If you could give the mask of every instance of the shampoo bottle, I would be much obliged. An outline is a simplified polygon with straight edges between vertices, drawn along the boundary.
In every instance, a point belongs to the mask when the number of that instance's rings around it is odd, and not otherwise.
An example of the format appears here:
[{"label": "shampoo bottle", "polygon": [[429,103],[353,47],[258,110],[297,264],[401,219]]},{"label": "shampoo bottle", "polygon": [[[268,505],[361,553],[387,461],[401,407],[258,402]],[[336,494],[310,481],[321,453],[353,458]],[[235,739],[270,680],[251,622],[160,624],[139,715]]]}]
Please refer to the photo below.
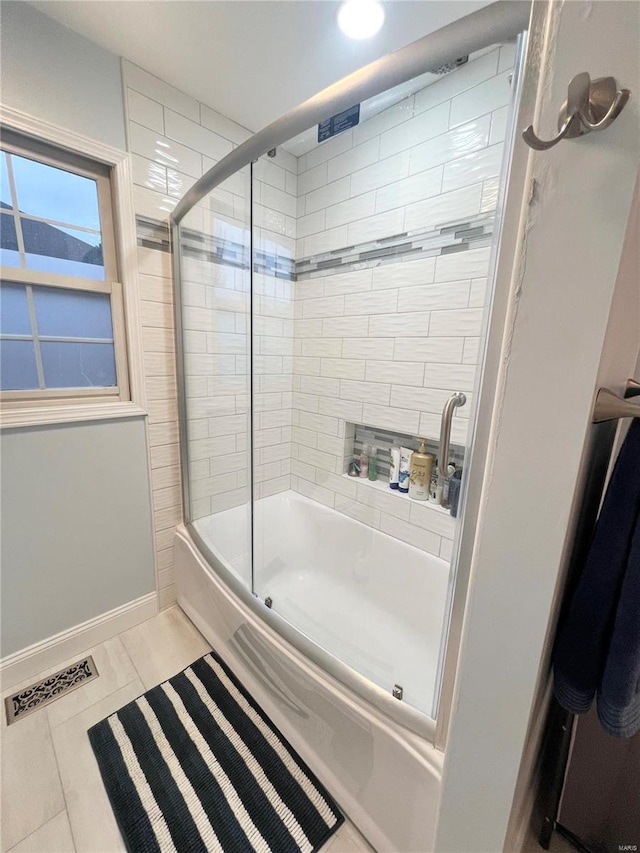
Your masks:
[{"label": "shampoo bottle", "polygon": [[409,485],[410,469],[412,450],[401,446],[400,451],[399,486],[398,487],[400,492],[407,494],[409,490]]},{"label": "shampoo bottle", "polygon": [[396,447],[392,447],[390,450],[390,470],[389,485],[391,489],[398,490],[399,488],[399,477],[400,455],[400,449]]},{"label": "shampoo bottle", "polygon": [[427,453],[424,439],[419,439],[420,444],[418,450],[412,453],[410,467],[409,497],[422,501],[427,501],[429,496],[429,490],[434,459],[432,454]]}]

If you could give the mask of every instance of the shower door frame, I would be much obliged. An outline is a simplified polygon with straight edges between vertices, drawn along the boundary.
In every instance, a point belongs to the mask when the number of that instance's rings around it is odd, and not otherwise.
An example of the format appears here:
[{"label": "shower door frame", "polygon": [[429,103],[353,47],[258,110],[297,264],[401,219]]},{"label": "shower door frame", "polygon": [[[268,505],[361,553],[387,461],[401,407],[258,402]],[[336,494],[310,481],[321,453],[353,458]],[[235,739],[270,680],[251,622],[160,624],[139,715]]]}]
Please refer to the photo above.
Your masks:
[{"label": "shower door frame", "polygon": [[[294,626],[268,607],[215,556],[191,523],[188,472],[186,391],[184,377],[181,289],[180,223],[195,205],[224,181],[267,153],[334,114],[403,83],[455,58],[526,34],[529,26],[530,4],[519,0],[500,0],[362,68],[314,96],[237,147],[199,179],[180,201],[170,217],[178,389],[179,438],[184,522],[195,544],[225,584],[257,615],[286,640],[337,680],[397,722],[434,743],[440,749],[444,748],[451,707],[458,654],[460,648],[475,526],[479,514],[480,488],[487,453],[488,429],[497,373],[484,377],[477,414],[485,420],[480,437],[476,418],[476,445],[473,452],[475,471],[471,472],[462,498],[464,509],[457,536],[458,569],[445,618],[448,625],[439,682],[436,686],[440,696],[435,719],[397,699],[308,638]],[[489,312],[491,330],[502,328],[506,311],[505,297]],[[523,175],[519,174],[513,195],[520,198]],[[526,44],[526,37],[520,40],[520,72],[524,67],[522,44]],[[251,277],[253,272],[253,234],[251,206]],[[251,469],[251,512],[253,516],[253,473]],[[505,141],[505,159],[513,147]],[[512,99],[512,110],[518,107],[517,96]],[[497,240],[498,254],[503,255],[503,248]],[[460,572],[461,557],[466,562]],[[493,269],[498,261],[494,255]]]}]

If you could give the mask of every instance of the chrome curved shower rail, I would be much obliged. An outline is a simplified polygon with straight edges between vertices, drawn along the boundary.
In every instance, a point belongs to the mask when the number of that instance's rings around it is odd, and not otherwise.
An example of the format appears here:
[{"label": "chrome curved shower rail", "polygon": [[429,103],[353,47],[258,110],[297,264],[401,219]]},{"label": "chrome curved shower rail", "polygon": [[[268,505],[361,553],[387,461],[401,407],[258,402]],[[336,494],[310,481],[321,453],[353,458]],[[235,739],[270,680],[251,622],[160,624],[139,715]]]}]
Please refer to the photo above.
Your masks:
[{"label": "chrome curved shower rail", "polygon": [[503,41],[513,39],[528,26],[530,4],[521,0],[498,0],[498,1],[448,25],[354,72],[301,104],[293,110],[273,122],[229,153],[196,182],[176,206],[170,218],[172,225],[177,225],[195,204],[226,179],[270,150],[279,146],[328,117],[459,57]]}]

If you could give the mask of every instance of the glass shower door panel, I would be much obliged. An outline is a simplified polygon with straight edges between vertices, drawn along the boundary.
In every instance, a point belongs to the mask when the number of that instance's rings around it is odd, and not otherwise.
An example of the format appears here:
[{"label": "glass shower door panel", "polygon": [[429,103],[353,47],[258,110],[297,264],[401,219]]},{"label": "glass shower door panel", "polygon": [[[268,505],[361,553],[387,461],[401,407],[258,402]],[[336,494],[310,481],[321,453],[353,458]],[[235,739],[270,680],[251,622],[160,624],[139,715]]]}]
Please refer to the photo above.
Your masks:
[{"label": "glass shower door panel", "polygon": [[221,563],[247,586],[251,588],[251,455],[249,402],[250,398],[250,289],[251,283],[250,170],[249,166],[218,186],[184,218],[180,230],[180,253],[182,269],[181,308],[185,400],[184,404],[187,445],[188,519],[207,547]]}]

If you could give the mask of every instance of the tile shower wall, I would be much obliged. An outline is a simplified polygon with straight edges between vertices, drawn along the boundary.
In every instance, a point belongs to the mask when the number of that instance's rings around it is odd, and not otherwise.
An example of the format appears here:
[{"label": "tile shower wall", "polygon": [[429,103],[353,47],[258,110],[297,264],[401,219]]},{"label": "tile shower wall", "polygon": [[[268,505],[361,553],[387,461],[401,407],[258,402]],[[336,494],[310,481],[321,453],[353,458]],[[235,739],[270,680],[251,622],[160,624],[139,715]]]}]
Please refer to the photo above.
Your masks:
[{"label": "tile shower wall", "polygon": [[[161,607],[169,606],[176,598],[173,563],[173,530],[182,518],[173,318],[173,293],[167,230],[158,227],[197,178],[249,136],[250,132],[127,61],[123,64],[127,109],[129,145],[133,163],[134,197],[139,237],[138,259],[142,305],[144,362],[147,388],[158,581]],[[193,414],[189,427],[195,474],[195,512],[206,515],[247,500],[246,441],[248,368],[246,275],[197,254],[189,260],[189,279],[185,284],[185,347],[190,363],[187,391]],[[293,330],[293,306],[289,280],[275,277],[275,268],[265,267],[255,281],[257,378],[256,454],[259,495],[289,488]],[[266,158],[255,166],[255,247],[291,266],[295,247],[296,159],[281,150],[275,162]],[[214,237],[212,212],[229,227],[244,227],[247,187],[238,175],[235,182],[217,193],[213,206],[202,212],[201,229]],[[221,453],[233,456],[231,468],[225,462],[224,480],[219,478]]]},{"label": "tile shower wall", "polygon": [[[354,423],[437,439],[443,405],[454,390],[467,392],[468,403],[453,419],[452,442],[465,444],[482,328],[490,249],[485,226],[496,206],[514,51],[510,45],[491,50],[410,97],[299,157],[295,301],[292,457],[292,487],[303,494],[428,551],[447,557],[452,550],[453,522],[448,516],[342,476],[353,440]],[[472,239],[477,230],[483,232],[475,245]],[[424,251],[415,246],[438,246]]]}]

